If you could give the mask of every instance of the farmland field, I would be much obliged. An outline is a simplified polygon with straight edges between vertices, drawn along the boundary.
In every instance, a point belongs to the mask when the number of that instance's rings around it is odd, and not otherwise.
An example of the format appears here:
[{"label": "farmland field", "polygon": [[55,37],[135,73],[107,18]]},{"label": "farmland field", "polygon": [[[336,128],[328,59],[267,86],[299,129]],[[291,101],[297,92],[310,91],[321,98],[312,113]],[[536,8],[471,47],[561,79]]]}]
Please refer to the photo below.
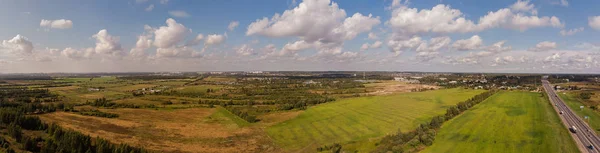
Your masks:
[{"label": "farmland field", "polygon": [[267,133],[280,147],[288,149],[299,149],[306,146],[314,146],[330,144],[336,142],[344,142],[362,140],[369,138],[378,137],[395,132],[399,129],[406,131],[413,129],[419,124],[423,122],[428,121],[431,117],[445,113],[446,107],[455,105],[457,103],[468,99],[485,91],[483,90],[450,89],[380,96],[353,98],[346,99],[313,107],[308,109],[297,117],[291,120],[286,121],[267,128]]},{"label": "farmland field", "polygon": [[577,148],[567,129],[563,125],[549,102],[539,93],[525,92],[501,92],[496,94],[457,117],[445,123],[440,129],[432,146],[425,149],[423,153],[452,152],[499,152],[503,153],[514,152],[542,152],[546,153],[557,152],[578,152]]}]

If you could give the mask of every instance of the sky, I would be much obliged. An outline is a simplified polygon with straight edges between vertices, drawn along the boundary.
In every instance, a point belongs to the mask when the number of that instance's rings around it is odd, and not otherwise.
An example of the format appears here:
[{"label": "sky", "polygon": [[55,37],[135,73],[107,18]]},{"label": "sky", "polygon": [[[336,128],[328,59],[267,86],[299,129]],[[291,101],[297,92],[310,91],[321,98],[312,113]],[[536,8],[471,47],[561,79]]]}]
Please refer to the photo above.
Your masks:
[{"label": "sky", "polygon": [[92,0],[0,0],[0,73],[98,72],[167,72],[190,71],[405,71],[450,72],[543,73],[600,73],[600,5],[600,0],[500,0],[492,1],[470,0],[359,0],[346,1],[336,0]]}]

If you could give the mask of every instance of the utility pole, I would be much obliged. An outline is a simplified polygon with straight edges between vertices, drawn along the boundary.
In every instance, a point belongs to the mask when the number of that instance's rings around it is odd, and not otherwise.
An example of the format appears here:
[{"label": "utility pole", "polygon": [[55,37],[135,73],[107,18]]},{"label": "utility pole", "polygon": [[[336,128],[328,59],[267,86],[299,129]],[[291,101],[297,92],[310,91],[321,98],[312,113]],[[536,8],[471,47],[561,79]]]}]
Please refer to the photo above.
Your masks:
[{"label": "utility pole", "polygon": [[363,80],[366,80],[366,72],[363,71]]}]

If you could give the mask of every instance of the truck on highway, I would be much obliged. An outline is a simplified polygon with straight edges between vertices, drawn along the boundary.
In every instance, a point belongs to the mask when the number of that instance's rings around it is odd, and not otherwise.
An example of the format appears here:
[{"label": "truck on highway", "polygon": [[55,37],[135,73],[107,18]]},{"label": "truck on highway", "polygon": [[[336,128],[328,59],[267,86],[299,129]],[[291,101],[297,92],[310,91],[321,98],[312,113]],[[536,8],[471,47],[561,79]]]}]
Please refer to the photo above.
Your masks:
[{"label": "truck on highway", "polygon": [[576,133],[576,129],[577,130],[575,126],[571,126],[569,129],[572,133]]}]

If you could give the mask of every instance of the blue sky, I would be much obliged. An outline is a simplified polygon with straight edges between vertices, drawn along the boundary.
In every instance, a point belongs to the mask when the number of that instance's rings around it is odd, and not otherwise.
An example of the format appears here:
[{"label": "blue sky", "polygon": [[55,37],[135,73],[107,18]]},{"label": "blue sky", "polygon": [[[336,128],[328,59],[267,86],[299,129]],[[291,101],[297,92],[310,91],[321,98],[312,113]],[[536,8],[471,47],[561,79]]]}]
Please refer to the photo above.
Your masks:
[{"label": "blue sky", "polygon": [[[600,69],[600,16],[596,22],[594,17],[599,16],[600,1],[590,0],[533,0],[529,1],[511,0],[488,1],[472,0],[424,0],[420,1],[382,0],[331,1],[327,0],[262,0],[252,1],[230,0],[119,0],[93,1],[67,0],[61,1],[39,0],[0,0],[0,20],[4,21],[0,26],[0,69],[4,72],[98,72],[149,71],[214,71],[287,70],[371,70],[396,71],[518,72],[554,72],[597,73]],[[481,41],[473,41],[471,46],[462,46],[456,42],[478,36]],[[233,30],[227,29],[231,22],[240,23]],[[148,41],[147,45],[137,43],[141,36]],[[175,25],[182,25],[179,29],[166,23],[169,18]],[[269,24],[249,28],[253,24],[257,26],[260,20]],[[491,24],[483,24],[482,19],[488,17]],[[493,45],[499,42],[504,43],[495,50]],[[174,12],[182,12],[188,15],[174,15]],[[194,40],[199,34],[203,35],[202,39]],[[490,13],[500,14],[492,19]],[[369,34],[375,34],[377,38],[369,38]],[[303,8],[312,11],[308,13],[302,11]],[[284,17],[274,18],[275,13]],[[462,20],[469,21],[465,23],[456,22]],[[462,14],[453,16],[457,11]],[[44,19],[49,23],[43,25]]]}]

